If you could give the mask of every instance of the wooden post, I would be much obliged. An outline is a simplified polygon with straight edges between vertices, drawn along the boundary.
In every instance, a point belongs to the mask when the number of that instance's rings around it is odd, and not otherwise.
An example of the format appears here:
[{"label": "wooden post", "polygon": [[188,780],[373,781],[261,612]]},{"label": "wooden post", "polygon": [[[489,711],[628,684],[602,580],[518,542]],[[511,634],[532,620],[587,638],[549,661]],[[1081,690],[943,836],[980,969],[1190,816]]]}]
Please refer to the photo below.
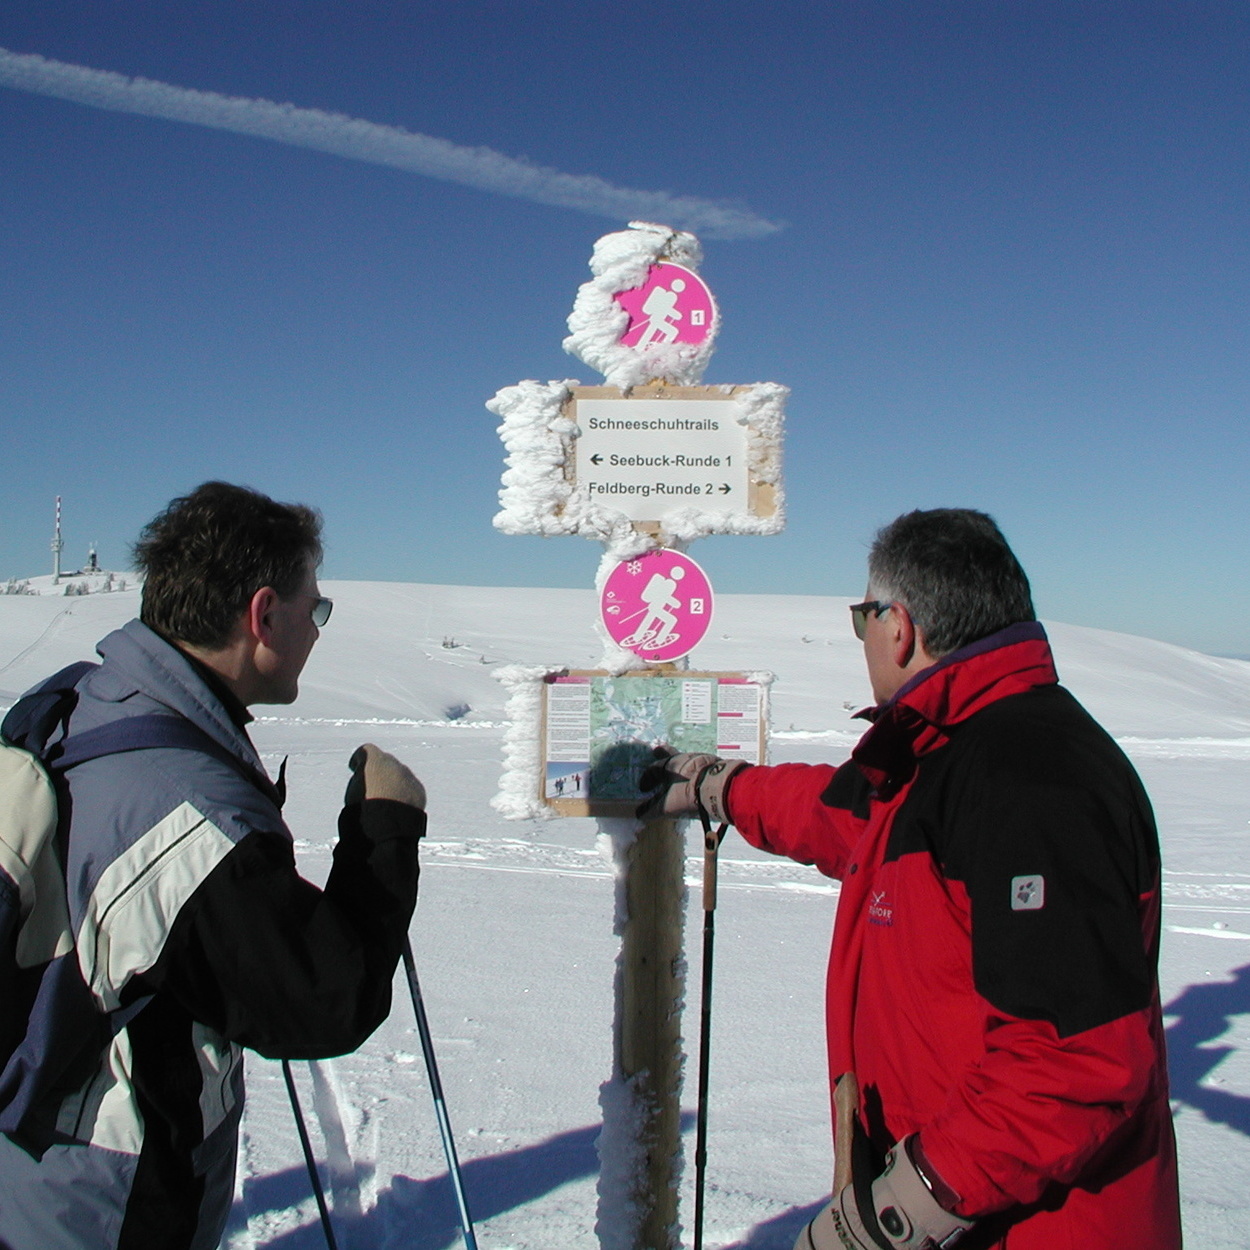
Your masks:
[{"label": "wooden post", "polygon": [[640,1145],[645,1154],[645,1168],[635,1200],[643,1214],[638,1233],[637,1250],[677,1250],[678,1189],[680,1170],[681,1005],[684,993],[682,946],[684,843],[675,820],[663,817],[643,824],[629,853],[625,887],[628,915],[622,938],[617,1065],[626,1080],[637,1077],[636,1088],[644,1110]]}]

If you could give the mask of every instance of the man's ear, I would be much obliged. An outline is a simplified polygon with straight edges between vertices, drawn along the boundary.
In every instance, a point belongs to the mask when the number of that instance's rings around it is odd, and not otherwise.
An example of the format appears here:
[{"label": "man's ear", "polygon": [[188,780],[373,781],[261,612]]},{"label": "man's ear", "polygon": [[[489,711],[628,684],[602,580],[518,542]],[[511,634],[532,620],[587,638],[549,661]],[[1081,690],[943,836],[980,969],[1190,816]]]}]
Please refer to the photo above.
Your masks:
[{"label": "man's ear", "polygon": [[279,601],[278,593],[271,587],[265,586],[256,591],[249,603],[246,616],[246,626],[248,631],[257,642],[268,645],[273,641],[273,612]]},{"label": "man's ear", "polygon": [[916,653],[919,642],[919,635],[907,609],[900,604],[894,603],[888,617],[892,631],[893,659],[899,668],[906,668]]}]

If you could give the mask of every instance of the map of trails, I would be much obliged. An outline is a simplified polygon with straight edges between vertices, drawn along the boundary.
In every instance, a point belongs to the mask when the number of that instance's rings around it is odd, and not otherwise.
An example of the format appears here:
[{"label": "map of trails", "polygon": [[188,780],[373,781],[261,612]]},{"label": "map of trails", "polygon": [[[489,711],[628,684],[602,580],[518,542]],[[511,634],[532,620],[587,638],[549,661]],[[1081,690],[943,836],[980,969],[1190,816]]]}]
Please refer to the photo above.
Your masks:
[{"label": "map of trails", "polygon": [[612,676],[606,675],[570,675],[547,686],[546,797],[632,802],[640,799],[639,774],[653,759],[653,748],[663,744],[676,751],[728,755],[758,763],[760,756],[760,687],[736,675],[658,676]]}]

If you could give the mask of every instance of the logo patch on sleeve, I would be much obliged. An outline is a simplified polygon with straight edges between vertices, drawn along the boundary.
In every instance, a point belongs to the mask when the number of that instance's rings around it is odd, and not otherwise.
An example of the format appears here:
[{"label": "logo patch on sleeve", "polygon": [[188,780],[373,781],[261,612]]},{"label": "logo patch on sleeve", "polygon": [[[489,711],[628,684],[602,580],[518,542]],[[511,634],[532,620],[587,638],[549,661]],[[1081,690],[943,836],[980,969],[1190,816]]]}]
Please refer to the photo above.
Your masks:
[{"label": "logo patch on sleeve", "polygon": [[1041,909],[1044,904],[1044,878],[1040,874],[1013,877],[1011,881],[1011,910],[1016,911]]}]

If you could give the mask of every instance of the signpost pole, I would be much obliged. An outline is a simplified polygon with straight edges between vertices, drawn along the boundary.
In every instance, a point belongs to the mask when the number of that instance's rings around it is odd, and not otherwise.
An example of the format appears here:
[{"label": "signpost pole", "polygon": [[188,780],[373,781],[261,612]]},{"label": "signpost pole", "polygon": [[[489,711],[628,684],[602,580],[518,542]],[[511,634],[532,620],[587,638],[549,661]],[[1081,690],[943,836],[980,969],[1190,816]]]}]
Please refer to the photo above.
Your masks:
[{"label": "signpost pole", "polygon": [[[564,348],[604,374],[604,386],[528,381],[500,391],[486,406],[499,417],[508,457],[495,525],[506,533],[601,538],[617,568],[601,566],[603,635],[610,645],[600,668],[619,678],[641,659],[652,674],[687,656],[711,622],[712,588],[701,568],[681,553],[693,539],[712,534],[776,534],[784,525],[780,453],[786,387],[776,384],[700,386],[721,320],[713,296],[697,272],[702,252],[694,235],[654,223],[635,222],[595,243],[591,280],[579,287]],[[598,1233],[605,1250],[677,1250],[681,1140],[681,1008],[684,996],[684,846],[675,821],[666,817],[637,824],[609,818],[608,805],[621,799],[611,780],[597,781],[588,687],[563,690],[557,709],[550,699],[517,695],[517,718],[529,718],[540,701],[547,754],[539,759],[539,777],[505,778],[498,805],[514,817],[532,816],[535,802],[564,815],[600,815],[600,832],[612,842],[617,863],[617,924],[623,943],[616,971],[613,1079],[603,1090]],[[745,717],[762,755],[762,713],[751,720],[741,698],[706,689],[695,679],[682,686],[680,723],[718,727],[717,717]],[[701,1234],[706,1122],[700,1112],[697,1236]],[[518,761],[534,759],[523,733],[506,747]],[[699,1105],[706,1106],[707,1005]],[[734,752],[730,741],[714,736],[711,749]],[[656,745],[651,729],[636,745]],[[538,779],[539,798],[525,794]]]},{"label": "signpost pole", "polygon": [[638,1173],[638,1191],[633,1198],[642,1215],[637,1230],[636,1250],[677,1250],[678,1184],[680,1161],[681,1005],[684,993],[682,920],[684,846],[673,818],[659,818],[643,823],[629,852],[625,887],[628,915],[622,936],[621,974],[619,981],[617,1064],[623,1078],[633,1081],[642,1115],[638,1145],[646,1164]]}]

